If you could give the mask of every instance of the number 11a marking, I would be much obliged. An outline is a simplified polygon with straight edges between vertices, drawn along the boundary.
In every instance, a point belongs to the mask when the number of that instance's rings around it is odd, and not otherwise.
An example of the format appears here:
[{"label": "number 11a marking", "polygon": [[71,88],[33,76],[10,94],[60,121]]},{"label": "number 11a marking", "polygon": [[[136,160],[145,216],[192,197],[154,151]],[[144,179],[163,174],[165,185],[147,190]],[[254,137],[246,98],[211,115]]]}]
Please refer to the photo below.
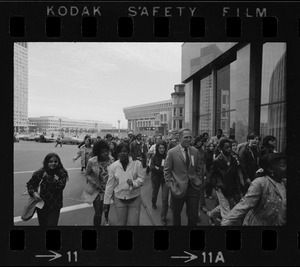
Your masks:
[{"label": "number 11a marking", "polygon": [[[68,256],[68,262],[72,262],[72,255],[71,251],[69,251],[67,252]],[[77,262],[78,258],[78,254],[77,251],[75,251],[73,252],[74,256],[74,262]]]}]

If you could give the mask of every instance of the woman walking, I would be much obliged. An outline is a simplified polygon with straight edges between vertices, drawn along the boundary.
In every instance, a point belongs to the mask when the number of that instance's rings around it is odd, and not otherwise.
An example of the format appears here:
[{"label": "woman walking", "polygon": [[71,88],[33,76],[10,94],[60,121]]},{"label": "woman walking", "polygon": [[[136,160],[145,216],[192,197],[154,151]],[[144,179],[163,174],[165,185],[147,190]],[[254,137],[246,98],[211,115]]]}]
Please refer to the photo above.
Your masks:
[{"label": "woman walking", "polygon": [[150,170],[151,170],[152,192],[152,208],[155,209],[157,208],[156,204],[160,186],[162,190],[162,204],[161,221],[162,225],[166,225],[167,223],[166,219],[168,210],[169,188],[166,186],[164,178],[164,165],[166,157],[167,143],[164,141],[160,140],[159,142],[158,140],[156,147],[156,151],[153,155],[151,159]]},{"label": "woman walking", "polygon": [[[27,186],[28,191],[29,195],[36,199],[44,201],[44,205],[42,209],[37,208],[37,213],[39,225],[43,227],[50,227],[57,226],[60,214],[60,210],[63,206],[63,191],[65,187],[66,183],[68,179],[68,174],[62,164],[59,156],[55,153],[48,153],[43,162],[43,167],[37,171],[33,173],[32,178],[28,181]],[[37,192],[40,185],[40,193]]]},{"label": "woman walking", "polygon": [[75,162],[80,156],[81,158],[81,170],[82,172],[84,168],[86,171],[86,168],[88,161],[92,156],[92,139],[88,137],[88,138],[85,139],[84,143],[85,144],[80,147],[78,152],[76,156],[73,158],[73,162]]},{"label": "woman walking", "polygon": [[[114,160],[109,154],[109,144],[104,140],[100,140],[95,143],[93,147],[93,157],[88,161],[86,171],[86,175],[87,183],[82,195],[82,199],[89,204],[93,204],[95,212],[94,218],[93,222],[94,226],[100,226],[102,221],[103,204],[103,200],[105,189],[109,174],[108,173],[108,167],[112,164]],[[109,214],[109,207],[105,212],[105,226],[110,224],[108,216]]]},{"label": "woman walking", "polygon": [[221,223],[222,226],[228,226],[233,225],[237,221],[244,218],[243,225],[248,226],[282,226],[286,225],[286,186],[285,182],[286,174],[286,160],[284,154],[273,153],[264,155],[261,159],[261,166],[264,171],[261,176],[253,180],[245,196],[241,200],[227,215]]},{"label": "woman walking", "polygon": [[129,144],[121,142],[117,147],[117,152],[119,156],[119,160],[113,163],[110,167],[109,174],[109,178],[106,186],[104,198],[104,210],[107,210],[114,193],[114,202],[116,210],[117,218],[117,225],[139,225],[139,221],[141,205],[141,191],[140,187],[143,185],[144,179],[144,173],[143,169],[142,164],[139,160],[133,160],[129,155]]}]

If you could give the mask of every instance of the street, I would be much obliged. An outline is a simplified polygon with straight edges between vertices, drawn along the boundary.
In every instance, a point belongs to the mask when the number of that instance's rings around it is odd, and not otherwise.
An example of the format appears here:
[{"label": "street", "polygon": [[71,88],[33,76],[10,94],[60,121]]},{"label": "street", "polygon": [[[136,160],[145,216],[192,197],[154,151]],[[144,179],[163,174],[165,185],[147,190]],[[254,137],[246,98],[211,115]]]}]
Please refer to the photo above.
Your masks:
[{"label": "street", "polygon": [[[51,152],[57,153],[60,157],[63,164],[69,175],[69,179],[63,193],[63,207],[60,216],[58,225],[85,226],[89,226],[93,225],[93,221],[94,211],[93,207],[85,203],[81,200],[81,196],[86,180],[81,170],[80,159],[73,163],[72,159],[76,154],[78,150],[77,145],[66,145],[55,147],[55,143],[39,143],[32,141],[21,141],[18,143],[14,143],[14,224],[17,226],[23,225],[30,226],[38,225],[38,221],[36,215],[30,220],[26,222],[22,221],[20,217],[24,206],[28,199],[26,184],[32,176],[33,172],[39,169],[42,165],[43,160],[46,155]],[[151,200],[152,189],[150,176],[146,175],[144,184],[142,187],[142,205],[140,217],[140,225],[145,226],[157,226],[161,225],[160,217],[161,207],[161,189],[159,192],[156,210],[152,209]],[[110,209],[109,218],[112,225],[116,225],[116,216],[113,202]],[[207,215],[201,212],[199,226],[209,225]],[[211,210],[214,206],[215,198],[206,200],[207,209]],[[172,226],[172,212],[169,208],[167,219],[167,225]],[[182,226],[187,225],[185,206],[182,212]]]}]

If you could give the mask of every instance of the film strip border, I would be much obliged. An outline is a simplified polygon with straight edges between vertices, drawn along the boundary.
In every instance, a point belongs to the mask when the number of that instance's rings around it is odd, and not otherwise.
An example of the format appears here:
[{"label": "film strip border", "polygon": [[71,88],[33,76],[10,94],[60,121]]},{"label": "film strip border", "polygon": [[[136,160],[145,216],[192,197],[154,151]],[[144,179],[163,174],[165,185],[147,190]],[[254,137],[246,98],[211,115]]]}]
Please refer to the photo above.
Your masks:
[{"label": "film strip border", "polygon": [[[172,3],[113,3],[101,2],[100,7],[101,16],[97,16],[97,3],[52,3],[40,2],[23,4],[17,3],[6,4],[0,3],[0,39],[8,42],[31,41],[151,41],[155,42],[178,41],[216,41],[254,41],[262,42],[269,41],[288,42],[299,41],[300,32],[299,11],[300,6],[289,2],[283,3],[232,3],[220,2],[211,4],[198,2]],[[288,227],[272,229],[266,226],[266,229],[246,227],[241,230],[215,227],[191,230],[185,227],[164,229],[145,227],[120,229],[112,227],[102,229],[74,227],[63,227],[59,229],[45,230],[34,227],[19,228],[11,225],[12,213],[9,218],[2,217],[1,221],[8,222],[1,233],[0,243],[4,252],[1,259],[11,264],[30,263],[36,265],[45,262],[41,251],[52,251],[64,257],[66,263],[103,264],[117,264],[132,265],[141,264],[178,265],[193,258],[192,263],[218,263],[223,264],[220,251],[224,257],[225,263],[249,265],[257,263],[264,265],[276,264],[295,265],[300,256],[299,220],[288,213]],[[294,57],[298,59],[296,47],[291,45],[288,51],[288,59]],[[293,156],[297,150],[296,136],[290,135],[290,140],[295,146],[289,148]],[[289,200],[289,204],[299,204],[297,195],[293,194],[294,201]],[[292,110],[296,115],[300,105],[296,106],[294,98]],[[8,190],[2,194],[2,199],[11,199]],[[289,212],[297,211],[297,206],[289,205]],[[160,12],[153,16],[155,6],[160,6]],[[296,80],[298,75],[289,71],[288,75]],[[297,63],[291,63],[290,69],[297,67]],[[75,17],[71,7],[75,13],[77,7],[80,11]],[[172,17],[168,17],[171,11],[168,7],[173,7]],[[290,186],[291,192],[296,192],[296,188]],[[299,156],[292,159],[296,164]],[[197,7],[192,16],[192,11],[194,7]],[[189,254],[198,256],[198,260]],[[84,6],[89,12],[84,13]],[[131,6],[136,8],[129,12]]]},{"label": "film strip border", "polygon": [[9,242],[12,255],[18,256],[10,258],[10,263],[19,262],[22,257],[31,260],[33,264],[47,263],[48,261],[37,256],[48,255],[49,261],[58,255],[67,263],[102,264],[145,265],[154,264],[160,265],[181,264],[192,260],[195,265],[204,264],[227,264],[225,263],[244,265],[259,263],[260,265],[281,264],[293,265],[298,263],[292,255],[300,255],[300,231],[296,236],[282,229],[255,229],[226,229],[218,227],[213,229],[193,229],[172,227],[168,229],[138,228],[133,229],[104,227],[100,229],[89,229],[74,231],[52,229],[39,231],[39,235],[29,229],[15,229],[10,232]]},{"label": "film strip border", "polygon": [[[120,38],[133,38],[135,34],[134,30],[135,28],[135,22],[133,17],[120,17],[117,22],[116,29],[116,36]],[[84,38],[95,38],[99,37],[99,27],[97,17],[83,17],[81,20],[81,36]],[[45,36],[48,38],[58,38],[62,37],[63,19],[60,17],[55,16],[53,17],[47,17],[45,21]],[[172,30],[170,23],[170,19],[166,17],[153,18],[153,38],[166,38],[170,37],[170,33]],[[231,38],[240,38],[244,33],[242,30],[242,19],[238,17],[230,17],[225,19],[225,36]],[[278,33],[278,21],[276,17],[264,17],[261,21],[261,37],[266,38],[276,38]],[[192,38],[201,38],[205,37],[206,31],[206,22],[204,17],[191,17],[189,23],[189,36]],[[10,37],[26,37],[26,21],[24,17],[20,16],[10,17],[9,31]],[[298,27],[298,36],[300,36],[299,27]],[[298,25],[300,26],[300,21],[299,19]]]},{"label": "film strip border", "polygon": [[[123,229],[116,231],[117,247],[120,250],[130,251],[134,249],[134,230]],[[242,244],[244,241],[242,237],[243,235],[240,230],[225,230],[225,249],[232,251],[238,251],[242,249]],[[264,251],[276,251],[278,248],[278,234],[276,230],[271,229],[261,231],[261,249]],[[92,251],[97,249],[99,241],[98,233],[96,229],[81,230],[81,240],[82,250]],[[170,246],[170,235],[168,230],[164,229],[160,230],[153,230],[153,249],[159,251],[167,251]],[[205,230],[198,230],[189,230],[189,244],[188,248],[195,251],[200,250],[204,250],[206,247],[206,235]],[[50,250],[60,250],[62,247],[62,235],[60,230],[54,229],[45,231],[45,249]],[[10,249],[14,251],[21,251],[25,249],[26,245],[26,234],[24,230],[11,230],[9,239]],[[297,236],[297,249],[300,250],[300,230]]]},{"label": "film strip border", "polygon": [[0,28],[1,36],[11,38],[11,41],[29,40],[34,41],[42,40],[49,41],[125,41],[184,41],[204,41],[208,40],[221,41],[283,41],[292,37],[296,38],[300,36],[299,23],[299,15],[291,2],[281,3],[277,2],[276,4],[268,2],[257,3],[249,2],[216,2],[212,3],[188,1],[168,2],[155,1],[127,2],[95,2],[85,2],[61,2],[49,3],[45,2],[27,3],[24,9],[24,5],[13,5],[13,11],[7,8],[11,5],[4,6],[0,12],[2,16],[2,24]]}]

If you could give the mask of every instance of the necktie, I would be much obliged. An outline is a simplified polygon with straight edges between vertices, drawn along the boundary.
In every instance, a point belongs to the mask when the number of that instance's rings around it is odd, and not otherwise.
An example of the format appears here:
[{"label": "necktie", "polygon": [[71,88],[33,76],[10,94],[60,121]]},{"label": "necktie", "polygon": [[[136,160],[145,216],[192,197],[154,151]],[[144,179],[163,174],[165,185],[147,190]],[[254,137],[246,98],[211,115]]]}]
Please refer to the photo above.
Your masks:
[{"label": "necktie", "polygon": [[188,152],[188,148],[185,148],[186,162],[187,169],[188,169],[190,164],[190,160]]}]

